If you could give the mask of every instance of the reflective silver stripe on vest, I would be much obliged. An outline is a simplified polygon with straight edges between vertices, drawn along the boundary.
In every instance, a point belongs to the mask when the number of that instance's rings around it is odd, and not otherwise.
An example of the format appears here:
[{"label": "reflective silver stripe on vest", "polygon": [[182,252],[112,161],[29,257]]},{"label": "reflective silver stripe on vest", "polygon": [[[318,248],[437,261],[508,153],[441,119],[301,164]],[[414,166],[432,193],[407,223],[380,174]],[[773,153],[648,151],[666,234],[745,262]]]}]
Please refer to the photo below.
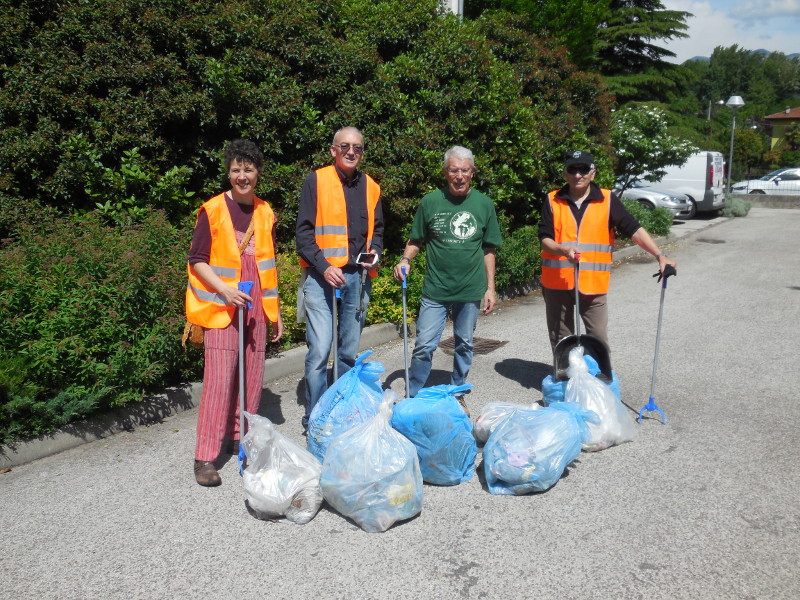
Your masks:
[{"label": "reflective silver stripe on vest", "polygon": [[613,245],[594,243],[579,243],[575,241],[562,242],[561,245],[571,248],[575,248],[579,251],[584,252],[606,252],[610,253],[613,252]]},{"label": "reflective silver stripe on vest", "polygon": [[[542,261],[542,266],[558,269],[573,269],[574,265],[566,260],[557,260],[544,258]],[[580,262],[580,269],[588,271],[611,271],[611,263]]]},{"label": "reflective silver stripe on vest", "polygon": [[277,288],[273,288],[267,289],[262,291],[262,297],[265,298],[277,298],[278,296],[278,288],[276,287]]},{"label": "reflective silver stripe on vest", "polygon": [[345,235],[347,232],[346,226],[330,225],[315,226],[315,235]]},{"label": "reflective silver stripe on vest", "polygon": [[327,248],[322,250],[324,258],[337,257],[344,257],[348,256],[347,248]]},{"label": "reflective silver stripe on vest", "polygon": [[264,271],[270,269],[274,269],[276,266],[276,261],[273,257],[272,259],[268,259],[258,262],[257,265],[259,271]]},{"label": "reflective silver stripe on vest", "polygon": [[218,276],[222,278],[226,278],[231,279],[237,277],[237,270],[234,268],[224,267],[213,265],[209,265],[214,273]]},{"label": "reflective silver stripe on vest", "polygon": [[190,282],[187,286],[197,297],[199,300],[221,305],[226,305],[224,298],[221,294],[206,291],[199,288],[192,286]]},{"label": "reflective silver stripe on vest", "polygon": [[578,243],[578,250],[582,252],[605,252],[609,253],[613,252],[613,245],[594,243]]}]

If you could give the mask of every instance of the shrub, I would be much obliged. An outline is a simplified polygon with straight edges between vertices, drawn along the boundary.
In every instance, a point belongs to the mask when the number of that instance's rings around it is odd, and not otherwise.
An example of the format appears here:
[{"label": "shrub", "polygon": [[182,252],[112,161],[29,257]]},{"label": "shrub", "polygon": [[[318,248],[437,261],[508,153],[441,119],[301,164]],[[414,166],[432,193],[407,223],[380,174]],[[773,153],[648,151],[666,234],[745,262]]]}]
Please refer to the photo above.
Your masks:
[{"label": "shrub", "polygon": [[737,195],[730,194],[726,196],[725,206],[722,210],[722,215],[729,217],[743,217],[747,215],[751,207],[751,203]]},{"label": "shrub", "polygon": [[645,208],[637,202],[632,200],[623,199],[622,202],[628,210],[653,237],[665,236],[669,233],[673,218],[670,212],[663,208],[657,208],[653,210]]},{"label": "shrub", "polygon": [[76,220],[46,215],[18,225],[19,240],[0,249],[0,260],[5,267],[0,271],[0,346],[5,350],[0,369],[0,439],[7,441],[19,436],[44,434],[67,422],[110,407],[121,406],[168,385],[198,378],[201,354],[194,349],[184,353],[178,341],[184,322],[183,299],[186,282],[185,260],[191,228],[178,229],[169,224],[162,213],[154,212],[133,227],[109,227],[97,213],[89,213]]},{"label": "shrub", "polygon": [[495,283],[497,291],[502,291],[518,285],[525,285],[537,279],[541,273],[541,252],[537,226],[527,226],[517,230],[505,237],[503,244],[497,251]]}]

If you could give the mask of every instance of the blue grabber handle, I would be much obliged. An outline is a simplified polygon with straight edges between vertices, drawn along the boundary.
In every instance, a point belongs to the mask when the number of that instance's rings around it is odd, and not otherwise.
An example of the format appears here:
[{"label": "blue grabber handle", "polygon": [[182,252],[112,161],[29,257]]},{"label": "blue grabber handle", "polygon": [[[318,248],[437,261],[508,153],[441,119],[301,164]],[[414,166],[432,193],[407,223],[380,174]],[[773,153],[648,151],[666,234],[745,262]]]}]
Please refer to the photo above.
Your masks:
[{"label": "blue grabber handle", "polygon": [[[238,290],[243,292],[249,295],[255,282],[251,281],[242,281],[238,283]],[[248,310],[253,308],[252,303],[248,300],[247,305]]]},{"label": "blue grabber handle", "polygon": [[401,266],[401,272],[403,276],[402,284],[401,284],[403,289],[407,289],[406,274],[406,266]]}]

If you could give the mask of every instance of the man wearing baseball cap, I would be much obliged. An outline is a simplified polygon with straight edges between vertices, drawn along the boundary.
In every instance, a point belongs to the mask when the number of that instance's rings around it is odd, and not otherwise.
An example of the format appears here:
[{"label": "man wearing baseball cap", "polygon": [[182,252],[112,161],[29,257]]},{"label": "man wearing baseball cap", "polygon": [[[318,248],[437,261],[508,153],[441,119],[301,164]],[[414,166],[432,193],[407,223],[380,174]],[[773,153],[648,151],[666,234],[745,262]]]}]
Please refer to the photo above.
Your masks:
[{"label": "man wearing baseball cap", "polygon": [[559,340],[574,333],[574,310],[575,299],[574,264],[580,263],[578,287],[580,315],[588,335],[596,337],[609,346],[607,329],[608,315],[606,300],[610,278],[615,234],[615,230],[625,237],[629,237],[638,245],[657,259],[661,273],[667,265],[677,266],[660,249],[650,235],[626,209],[616,194],[593,183],[596,172],[592,154],[582,150],[567,152],[563,174],[567,184],[560,189],[549,192],[543,202],[538,233],[542,249],[542,284],[550,342],[554,349]]}]

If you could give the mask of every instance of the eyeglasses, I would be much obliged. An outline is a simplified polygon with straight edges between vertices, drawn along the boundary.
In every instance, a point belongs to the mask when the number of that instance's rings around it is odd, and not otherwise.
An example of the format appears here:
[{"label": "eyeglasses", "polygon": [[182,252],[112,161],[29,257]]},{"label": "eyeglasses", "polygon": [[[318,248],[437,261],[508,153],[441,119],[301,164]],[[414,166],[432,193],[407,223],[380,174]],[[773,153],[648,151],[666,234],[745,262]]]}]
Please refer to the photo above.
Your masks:
[{"label": "eyeglasses", "polygon": [[590,173],[593,169],[587,165],[571,165],[566,167],[566,171],[571,175],[581,174],[582,175],[586,175]]},{"label": "eyeglasses", "polygon": [[346,143],[335,145],[332,146],[340,149],[342,153],[348,153],[351,149],[356,154],[362,154],[364,150],[364,145],[353,145]]},{"label": "eyeglasses", "polygon": [[466,176],[472,173],[472,168],[464,169],[448,168],[447,170],[449,174],[453,175],[457,175],[460,174]]}]

